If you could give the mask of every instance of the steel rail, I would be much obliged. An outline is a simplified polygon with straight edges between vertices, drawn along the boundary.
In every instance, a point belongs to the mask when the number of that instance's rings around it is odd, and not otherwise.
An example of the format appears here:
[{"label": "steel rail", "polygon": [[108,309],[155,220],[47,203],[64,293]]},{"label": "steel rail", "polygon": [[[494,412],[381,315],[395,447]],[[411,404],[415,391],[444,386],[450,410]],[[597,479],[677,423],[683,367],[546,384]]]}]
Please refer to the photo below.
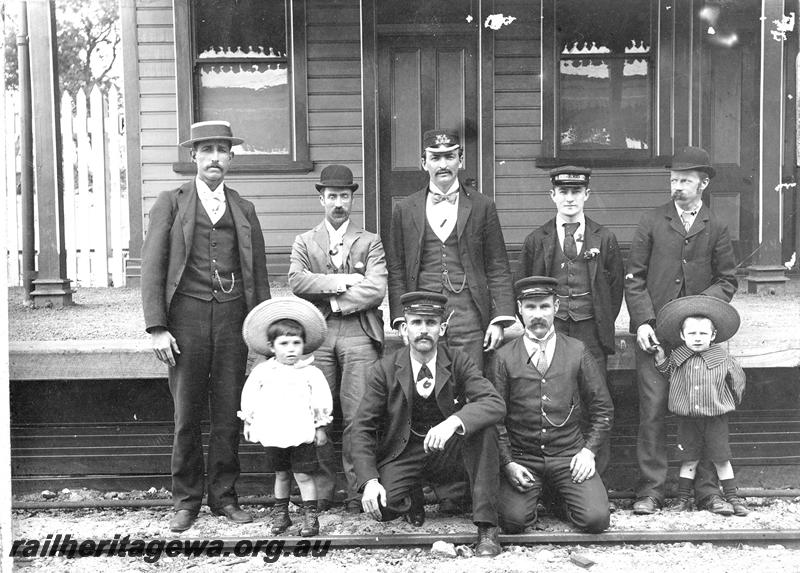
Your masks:
[{"label": "steel rail", "polygon": [[[170,499],[92,499],[71,501],[67,500],[13,501],[11,510],[81,509],[106,508],[147,508],[172,507],[173,503]],[[767,498],[771,497],[792,498],[800,497],[800,489],[773,489],[739,488],[739,495],[744,497]],[[270,505],[274,504],[274,498],[263,496],[239,497],[239,505]],[[610,492],[609,499],[631,499],[636,496],[631,492]]]}]

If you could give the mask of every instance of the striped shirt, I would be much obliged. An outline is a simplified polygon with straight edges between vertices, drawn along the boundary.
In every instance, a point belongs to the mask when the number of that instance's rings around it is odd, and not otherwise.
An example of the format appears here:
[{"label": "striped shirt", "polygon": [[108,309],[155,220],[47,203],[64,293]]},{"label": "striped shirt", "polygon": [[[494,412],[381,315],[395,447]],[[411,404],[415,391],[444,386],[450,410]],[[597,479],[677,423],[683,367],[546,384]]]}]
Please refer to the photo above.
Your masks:
[{"label": "striped shirt", "polygon": [[697,417],[717,416],[734,410],[741,401],[745,386],[745,374],[740,365],[718,344],[712,344],[709,349],[701,353],[694,353],[685,344],[673,350],[668,360],[656,365],[657,369],[668,377],[670,385],[668,405],[669,411],[680,416]]}]

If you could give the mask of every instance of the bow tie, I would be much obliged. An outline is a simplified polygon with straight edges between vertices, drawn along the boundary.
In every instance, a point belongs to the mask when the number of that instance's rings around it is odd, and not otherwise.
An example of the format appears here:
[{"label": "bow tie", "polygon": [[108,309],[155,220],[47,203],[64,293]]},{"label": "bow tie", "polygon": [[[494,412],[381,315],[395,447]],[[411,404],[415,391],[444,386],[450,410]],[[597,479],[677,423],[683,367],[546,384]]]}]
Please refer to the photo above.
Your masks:
[{"label": "bow tie", "polygon": [[431,192],[432,198],[432,202],[434,205],[438,204],[443,201],[446,201],[451,204],[455,204],[458,193],[458,191],[453,191],[453,192],[446,194],[435,193]]}]

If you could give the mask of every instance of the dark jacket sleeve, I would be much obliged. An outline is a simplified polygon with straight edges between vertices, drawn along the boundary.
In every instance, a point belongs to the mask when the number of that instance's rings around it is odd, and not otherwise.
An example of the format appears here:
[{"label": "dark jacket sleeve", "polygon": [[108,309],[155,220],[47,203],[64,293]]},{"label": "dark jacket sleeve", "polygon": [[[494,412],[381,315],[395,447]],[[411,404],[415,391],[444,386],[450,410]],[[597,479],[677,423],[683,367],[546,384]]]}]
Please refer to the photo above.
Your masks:
[{"label": "dark jacket sleeve", "polygon": [[589,424],[588,431],[585,435],[585,447],[596,453],[600,444],[609,438],[613,422],[614,408],[604,377],[599,366],[588,350],[584,346],[581,361],[581,369],[579,383],[581,398],[585,408],[588,412]]},{"label": "dark jacket sleeve", "polygon": [[730,302],[737,290],[738,282],[735,276],[736,265],[734,252],[727,227],[715,219],[716,225],[720,226],[719,236],[713,247],[711,255],[711,265],[714,282],[701,293]]},{"label": "dark jacket sleeve", "polygon": [[370,369],[367,379],[365,391],[354,418],[350,436],[351,442],[351,454],[357,481],[357,488],[360,492],[365,483],[371,479],[380,477],[377,466],[378,431],[383,429],[385,419],[387,415],[387,380],[390,375],[385,369],[383,363],[379,362],[375,367]]},{"label": "dark jacket sleeve", "polygon": [[266,254],[264,237],[260,223],[253,204],[248,201],[247,217],[251,227],[252,261],[255,298],[256,305],[257,304],[271,298],[268,273],[266,263]]},{"label": "dark jacket sleeve", "polygon": [[[508,386],[508,376],[504,360],[501,356],[496,355],[493,372],[493,381],[496,389],[506,405],[508,402],[509,397]],[[496,424],[498,439],[499,459],[501,467],[513,461],[509,437],[504,419]]]},{"label": "dark jacket sleeve", "polygon": [[485,270],[491,301],[490,321],[498,316],[514,316],[515,310],[513,287],[513,282],[504,239],[500,223],[494,203],[490,202],[487,207],[486,222],[484,233],[483,265]]},{"label": "dark jacket sleeve", "polygon": [[390,317],[390,322],[403,317],[402,306],[399,299],[406,291],[406,275],[407,271],[405,263],[406,257],[405,251],[402,210],[401,205],[396,205],[393,210],[390,232],[390,240],[386,248],[386,258],[388,273],[388,282]]},{"label": "dark jacket sleeve", "polygon": [[505,402],[490,381],[483,376],[481,372],[471,359],[463,352],[452,352],[453,366],[453,375],[459,386],[463,385],[466,403],[456,414],[463,423],[466,435],[470,435],[475,432],[502,421],[506,413]]},{"label": "dark jacket sleeve", "polygon": [[149,332],[154,328],[168,328],[168,310],[166,306],[166,285],[169,264],[171,237],[171,231],[174,221],[177,206],[174,201],[174,192],[170,191],[160,193],[149,213],[149,223],[142,250],[141,287],[145,325],[145,329]]},{"label": "dark jacket sleeve", "polygon": [[624,285],[624,265],[622,255],[616,237],[613,232],[607,231],[607,242],[605,268],[610,293],[611,313],[612,321],[616,319],[620,311],[623,299]]},{"label": "dark jacket sleeve", "polygon": [[647,277],[652,249],[652,238],[653,216],[652,212],[644,214],[635,232],[628,259],[627,273],[625,277],[625,296],[630,317],[630,331],[635,333],[639,326],[656,318],[653,303],[647,288]]},{"label": "dark jacket sleeve", "polygon": [[525,238],[519,258],[516,273],[513,278],[514,282],[526,277],[537,274],[533,272],[535,255],[536,255],[536,245],[535,232],[532,232]]}]

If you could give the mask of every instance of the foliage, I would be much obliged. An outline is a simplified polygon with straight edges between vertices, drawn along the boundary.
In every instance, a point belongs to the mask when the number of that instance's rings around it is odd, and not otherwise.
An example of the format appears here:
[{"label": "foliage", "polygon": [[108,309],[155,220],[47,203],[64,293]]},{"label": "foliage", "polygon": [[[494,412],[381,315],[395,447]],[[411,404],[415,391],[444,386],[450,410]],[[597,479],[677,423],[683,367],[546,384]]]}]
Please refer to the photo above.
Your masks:
[{"label": "foliage", "polygon": [[[57,52],[60,90],[75,93],[79,88],[97,83],[105,90],[119,81],[115,68],[120,58],[120,37],[118,29],[118,0],[57,0],[55,10],[56,14]],[[18,13],[6,9],[5,84],[6,89],[14,89],[18,86],[16,34]],[[37,23],[28,21],[29,30]]]}]

